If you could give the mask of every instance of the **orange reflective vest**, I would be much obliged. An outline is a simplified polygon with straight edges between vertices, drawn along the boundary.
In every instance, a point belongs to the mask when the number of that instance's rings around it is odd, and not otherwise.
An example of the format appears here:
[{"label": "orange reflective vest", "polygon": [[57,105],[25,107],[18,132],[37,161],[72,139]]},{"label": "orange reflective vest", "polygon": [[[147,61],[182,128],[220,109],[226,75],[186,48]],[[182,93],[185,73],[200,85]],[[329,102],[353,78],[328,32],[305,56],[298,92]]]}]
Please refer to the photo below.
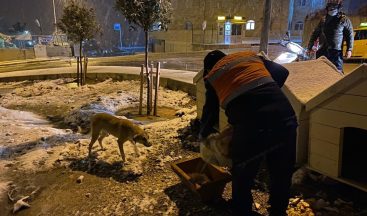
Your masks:
[{"label": "orange reflective vest", "polygon": [[274,82],[269,72],[266,68],[261,58],[257,56],[255,52],[249,51],[245,51],[227,55],[217,62],[213,68],[208,74],[205,78],[214,88],[219,99],[220,105],[225,109],[229,102],[238,96],[250,90],[267,83]]}]

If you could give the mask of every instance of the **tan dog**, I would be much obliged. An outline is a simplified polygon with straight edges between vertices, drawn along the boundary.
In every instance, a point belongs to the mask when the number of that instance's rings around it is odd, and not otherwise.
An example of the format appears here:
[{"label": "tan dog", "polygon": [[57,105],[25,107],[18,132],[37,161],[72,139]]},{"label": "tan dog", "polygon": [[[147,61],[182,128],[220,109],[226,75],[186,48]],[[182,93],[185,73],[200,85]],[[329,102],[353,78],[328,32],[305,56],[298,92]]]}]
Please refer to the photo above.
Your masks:
[{"label": "tan dog", "polygon": [[109,114],[105,113],[96,113],[91,119],[91,126],[92,136],[91,141],[89,145],[89,152],[88,156],[90,157],[92,148],[97,139],[102,149],[104,149],[102,145],[102,140],[110,134],[118,138],[117,140],[120,152],[123,162],[125,162],[125,155],[123,145],[127,140],[134,144],[135,155],[139,155],[136,145],[136,142],[140,143],[149,148],[152,145],[148,141],[148,136],[144,130],[130,121],[126,119],[121,119]]},{"label": "tan dog", "polygon": [[232,160],[230,157],[230,142],[232,138],[233,129],[231,126],[227,126],[222,132],[209,135],[206,139],[201,142],[200,147],[200,153],[202,158],[205,162],[213,164],[219,166],[228,167],[232,167]]}]

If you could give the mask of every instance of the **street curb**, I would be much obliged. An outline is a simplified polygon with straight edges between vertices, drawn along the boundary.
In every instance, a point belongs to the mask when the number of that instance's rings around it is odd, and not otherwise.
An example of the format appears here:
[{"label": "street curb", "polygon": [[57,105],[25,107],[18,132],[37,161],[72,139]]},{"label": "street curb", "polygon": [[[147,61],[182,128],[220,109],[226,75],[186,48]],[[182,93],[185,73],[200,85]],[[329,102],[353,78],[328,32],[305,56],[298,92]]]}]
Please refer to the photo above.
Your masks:
[{"label": "street curb", "polygon": [[[0,77],[0,82],[16,82],[28,80],[32,81],[39,80],[59,79],[62,78],[76,78],[76,73],[63,73],[61,74],[51,74],[35,75],[37,74],[4,77]],[[179,80],[173,79],[175,78],[160,77],[160,86],[166,88],[177,91],[179,90],[187,93],[191,96],[196,96],[196,84],[186,82]],[[91,81],[102,81],[108,79],[119,81],[128,80],[135,80],[140,81],[140,76],[136,74],[124,73],[91,73],[87,73],[86,79]]]},{"label": "street curb", "polygon": [[16,62],[6,61],[0,61],[0,67],[5,66],[10,66],[23,64],[34,63],[50,62],[53,61],[59,61],[62,59],[58,58],[54,58],[56,59],[44,59],[40,60],[34,59],[28,60],[24,60]]}]

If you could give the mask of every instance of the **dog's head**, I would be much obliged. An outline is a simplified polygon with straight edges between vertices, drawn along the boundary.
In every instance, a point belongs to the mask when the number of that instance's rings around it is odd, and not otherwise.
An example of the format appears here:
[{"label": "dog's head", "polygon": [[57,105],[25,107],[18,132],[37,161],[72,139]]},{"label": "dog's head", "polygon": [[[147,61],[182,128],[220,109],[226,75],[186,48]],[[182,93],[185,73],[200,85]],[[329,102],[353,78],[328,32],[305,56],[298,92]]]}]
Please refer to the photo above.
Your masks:
[{"label": "dog's head", "polygon": [[136,134],[133,138],[134,141],[142,144],[147,147],[153,146],[152,145],[148,140],[149,137],[148,136],[146,132],[141,132],[143,133]]}]

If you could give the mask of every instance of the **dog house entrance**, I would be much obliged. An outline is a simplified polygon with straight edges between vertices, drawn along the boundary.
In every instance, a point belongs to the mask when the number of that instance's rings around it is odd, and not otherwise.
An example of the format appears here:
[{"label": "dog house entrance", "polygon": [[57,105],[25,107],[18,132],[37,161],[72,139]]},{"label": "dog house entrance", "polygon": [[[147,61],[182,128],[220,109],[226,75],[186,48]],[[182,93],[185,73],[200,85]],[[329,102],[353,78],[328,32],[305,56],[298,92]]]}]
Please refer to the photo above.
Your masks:
[{"label": "dog house entrance", "polygon": [[342,168],[341,173],[342,177],[358,182],[363,183],[367,183],[367,130],[356,128],[344,128],[343,152],[342,155]]}]

